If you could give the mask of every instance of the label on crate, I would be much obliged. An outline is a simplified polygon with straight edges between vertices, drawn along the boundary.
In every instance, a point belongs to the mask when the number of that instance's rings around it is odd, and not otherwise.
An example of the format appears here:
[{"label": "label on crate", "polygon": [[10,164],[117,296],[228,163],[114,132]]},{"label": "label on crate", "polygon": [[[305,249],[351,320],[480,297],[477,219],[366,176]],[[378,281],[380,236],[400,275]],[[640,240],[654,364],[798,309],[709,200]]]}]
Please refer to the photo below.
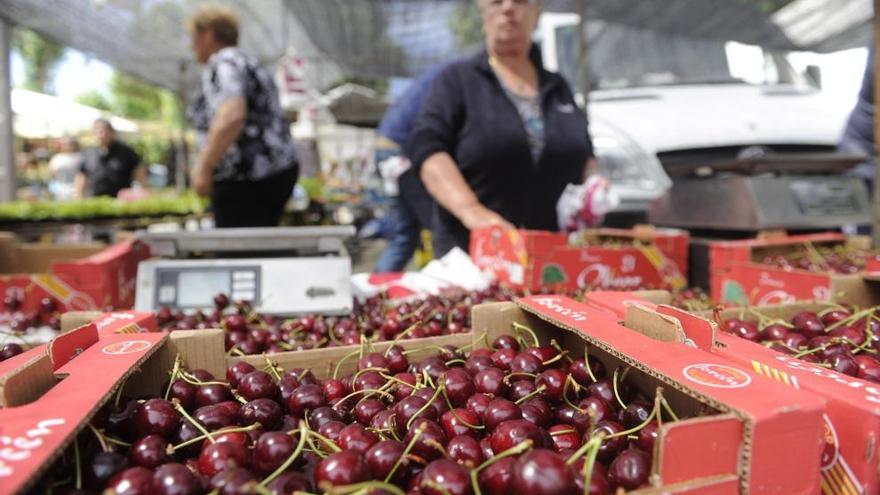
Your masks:
[{"label": "label on crate", "polygon": [[748,374],[741,370],[730,366],[717,364],[695,364],[687,366],[683,369],[683,373],[686,378],[694,382],[707,386],[717,388],[740,388],[748,386],[752,380]]}]

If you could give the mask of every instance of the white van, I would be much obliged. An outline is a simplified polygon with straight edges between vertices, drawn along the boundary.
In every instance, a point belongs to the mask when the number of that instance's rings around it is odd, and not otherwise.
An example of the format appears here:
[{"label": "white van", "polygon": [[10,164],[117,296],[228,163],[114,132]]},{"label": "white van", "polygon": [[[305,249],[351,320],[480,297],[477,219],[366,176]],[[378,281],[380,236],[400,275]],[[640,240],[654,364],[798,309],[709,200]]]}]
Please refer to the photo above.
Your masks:
[{"label": "white van", "polygon": [[[758,68],[745,77],[730,70],[729,44],[721,41],[699,40],[622,27],[591,20],[587,28],[590,41],[587,63],[591,79],[588,109],[591,134],[600,166],[622,199],[617,213],[640,215],[672,184],[668,172],[678,166],[774,153],[828,152],[834,150],[842,134],[850,108],[837,108],[825,98],[810,77],[796,72],[787,61],[785,54],[758,51]],[[541,45],[545,67],[564,75],[577,93],[578,41],[577,14],[543,14],[536,35]]]}]

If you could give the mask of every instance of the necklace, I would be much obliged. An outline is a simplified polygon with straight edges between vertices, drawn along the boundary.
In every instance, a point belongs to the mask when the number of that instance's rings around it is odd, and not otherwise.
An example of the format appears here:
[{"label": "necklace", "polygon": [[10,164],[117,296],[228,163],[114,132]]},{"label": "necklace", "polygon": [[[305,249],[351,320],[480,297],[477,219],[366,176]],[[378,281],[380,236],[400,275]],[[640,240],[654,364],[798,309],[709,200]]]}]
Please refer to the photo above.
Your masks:
[{"label": "necklace", "polygon": [[[508,75],[508,79],[513,79],[512,81],[513,91],[518,94],[530,93],[531,88],[527,81],[520,77],[514,71],[502,66],[495,56],[489,56],[489,64],[498,76],[501,76],[502,68]],[[505,83],[509,81],[501,81]]]}]

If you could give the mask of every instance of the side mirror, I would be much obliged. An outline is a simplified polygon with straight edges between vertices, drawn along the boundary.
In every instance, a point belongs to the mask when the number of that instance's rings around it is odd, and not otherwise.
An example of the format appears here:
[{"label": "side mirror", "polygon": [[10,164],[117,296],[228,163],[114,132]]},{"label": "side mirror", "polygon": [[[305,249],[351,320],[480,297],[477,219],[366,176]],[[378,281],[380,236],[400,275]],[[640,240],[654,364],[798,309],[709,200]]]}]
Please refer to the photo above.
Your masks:
[{"label": "side mirror", "polygon": [[822,89],[822,77],[821,68],[816,65],[808,65],[805,71],[805,75],[809,80],[812,85],[818,89]]}]

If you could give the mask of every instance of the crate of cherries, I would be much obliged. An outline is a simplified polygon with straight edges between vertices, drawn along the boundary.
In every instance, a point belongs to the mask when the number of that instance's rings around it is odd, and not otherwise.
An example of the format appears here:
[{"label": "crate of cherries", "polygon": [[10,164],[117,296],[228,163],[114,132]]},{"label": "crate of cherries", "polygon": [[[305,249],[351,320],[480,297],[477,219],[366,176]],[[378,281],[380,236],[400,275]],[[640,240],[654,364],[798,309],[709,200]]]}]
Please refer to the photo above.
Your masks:
[{"label": "crate of cherries", "polygon": [[[684,420],[677,399],[667,401],[664,389],[637,378],[642,373],[590,355],[578,338],[557,341],[539,338],[526,326],[515,324],[508,333],[491,337],[455,335],[444,337],[448,343],[429,347],[423,342],[403,339],[373,344],[364,341],[360,348],[307,350],[288,363],[265,358],[257,365],[232,357],[224,376],[186,367],[187,353],[179,353],[161,376],[136,378],[93,418],[72,449],[39,485],[77,493],[158,494],[244,493],[425,494],[605,494],[636,490],[649,484],[657,438],[666,423]],[[201,353],[224,340],[217,330],[172,332],[171,343],[185,335]],[[714,413],[700,405],[687,412]]]}]

